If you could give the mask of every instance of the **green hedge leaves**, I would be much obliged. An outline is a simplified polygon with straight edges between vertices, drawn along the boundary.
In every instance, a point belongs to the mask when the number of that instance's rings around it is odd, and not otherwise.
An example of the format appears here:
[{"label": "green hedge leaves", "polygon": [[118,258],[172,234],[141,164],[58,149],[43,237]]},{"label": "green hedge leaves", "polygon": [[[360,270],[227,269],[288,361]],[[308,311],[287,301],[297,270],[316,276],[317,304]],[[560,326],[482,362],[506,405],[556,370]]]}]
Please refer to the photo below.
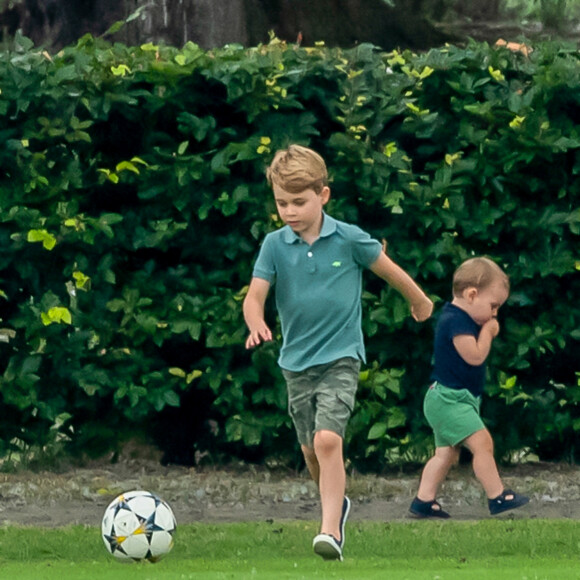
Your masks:
[{"label": "green hedge leaves", "polygon": [[[452,272],[459,262],[474,254],[489,254],[508,270],[513,292],[501,315],[502,330],[494,348],[484,413],[503,459],[524,448],[545,458],[576,457],[580,424],[578,375],[580,312],[577,308],[580,218],[580,72],[578,51],[561,44],[539,45],[528,55],[473,42],[463,48],[448,46],[419,55],[403,52],[382,53],[369,44],[348,50],[288,45],[273,37],[269,44],[251,48],[234,45],[206,52],[190,42],[181,49],[147,44],[136,48],[87,38],[51,56],[20,36],[0,59],[0,274],[1,356],[0,455],[31,445],[65,444],[69,450],[92,454],[115,450],[124,436],[143,430],[166,451],[166,460],[190,463],[208,454],[217,461],[226,453],[258,460],[293,457],[297,449],[287,412],[284,385],[276,365],[277,344],[246,353],[241,305],[259,244],[266,233],[280,226],[263,173],[276,150],[294,141],[314,147],[326,158],[332,177],[331,213],[388,240],[389,252],[429,293],[439,305],[449,297]],[[360,469],[380,469],[388,463],[423,459],[433,445],[420,410],[429,374],[433,324],[414,324],[401,297],[370,276],[365,279],[364,320],[369,362],[362,375],[358,402],[348,434],[349,455]]]}]

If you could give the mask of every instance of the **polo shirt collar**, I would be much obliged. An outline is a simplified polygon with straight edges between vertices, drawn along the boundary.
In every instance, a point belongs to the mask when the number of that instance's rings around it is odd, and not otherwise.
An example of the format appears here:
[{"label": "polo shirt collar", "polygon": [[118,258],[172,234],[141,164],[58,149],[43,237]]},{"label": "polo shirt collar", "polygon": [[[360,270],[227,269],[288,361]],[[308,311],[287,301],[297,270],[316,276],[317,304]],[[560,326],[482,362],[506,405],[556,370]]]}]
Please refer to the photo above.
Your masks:
[{"label": "polo shirt collar", "polygon": [[[320,234],[319,238],[331,236],[336,230],[337,228],[337,221],[324,212],[323,213],[323,220]],[[292,230],[289,226],[285,226],[284,231],[284,241],[289,244],[301,241],[301,237]]]}]

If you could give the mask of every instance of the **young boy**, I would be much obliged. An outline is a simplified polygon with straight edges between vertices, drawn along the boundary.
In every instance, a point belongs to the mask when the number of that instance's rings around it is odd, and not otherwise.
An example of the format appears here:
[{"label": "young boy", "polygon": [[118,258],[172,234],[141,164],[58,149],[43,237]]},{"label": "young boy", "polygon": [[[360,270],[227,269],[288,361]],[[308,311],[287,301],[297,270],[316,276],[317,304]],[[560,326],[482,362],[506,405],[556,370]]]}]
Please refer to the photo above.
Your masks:
[{"label": "young boy", "polygon": [[382,251],[381,244],[357,227],[331,218],[323,210],[330,197],[325,162],[315,151],[292,144],[288,149],[277,152],[267,172],[267,179],[273,191],[278,214],[286,226],[266,236],[256,261],[251,282],[242,308],[249,332],[245,347],[250,348],[272,339],[272,333],[264,319],[264,306],[271,285],[275,283],[275,294],[283,338],[279,361],[288,389],[289,408],[309,473],[319,487],[322,511],[320,534],[313,539],[313,550],[324,559],[342,560],[345,524],[350,508],[350,501],[345,495],[345,471],[343,457],[343,439],[347,422],[353,409],[361,361],[365,361],[361,321],[362,268],[368,268],[398,290],[409,301],[413,318],[422,322],[431,316],[433,304],[413,280]]},{"label": "young boy", "polygon": [[437,493],[450,468],[458,461],[461,445],[466,446],[473,455],[473,468],[476,476],[487,494],[490,513],[494,515],[526,504],[530,499],[503,487],[493,455],[493,442],[479,415],[480,403],[485,381],[486,361],[493,339],[499,334],[499,325],[496,318],[499,309],[509,295],[509,280],[505,273],[492,261],[482,256],[468,260],[459,266],[453,277],[453,301],[444,305],[436,327],[434,346],[434,367],[431,378],[434,382],[428,389],[424,402],[425,417],[434,431],[436,451],[423,470],[418,492],[410,507],[410,513],[417,517],[449,517],[436,500]]}]

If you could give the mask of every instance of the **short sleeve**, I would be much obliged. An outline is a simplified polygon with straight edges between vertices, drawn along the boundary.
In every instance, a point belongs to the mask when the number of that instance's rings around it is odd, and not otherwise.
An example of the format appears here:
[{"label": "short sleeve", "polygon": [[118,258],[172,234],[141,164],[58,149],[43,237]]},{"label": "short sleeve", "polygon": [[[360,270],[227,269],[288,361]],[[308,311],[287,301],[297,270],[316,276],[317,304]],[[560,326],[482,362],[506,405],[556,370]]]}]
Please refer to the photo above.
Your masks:
[{"label": "short sleeve", "polygon": [[480,328],[468,315],[463,316],[457,316],[453,318],[453,324],[449,328],[449,333],[452,339],[457,336],[465,335],[469,335],[473,336],[478,337]]},{"label": "short sleeve", "polygon": [[272,238],[269,234],[265,238],[260,250],[253,269],[253,277],[261,278],[271,283],[274,282],[276,275],[274,256],[274,246]]},{"label": "short sleeve", "polygon": [[357,263],[366,268],[370,267],[378,258],[382,250],[382,246],[380,242],[372,237],[361,229],[356,226],[351,226],[351,240],[354,258]]}]

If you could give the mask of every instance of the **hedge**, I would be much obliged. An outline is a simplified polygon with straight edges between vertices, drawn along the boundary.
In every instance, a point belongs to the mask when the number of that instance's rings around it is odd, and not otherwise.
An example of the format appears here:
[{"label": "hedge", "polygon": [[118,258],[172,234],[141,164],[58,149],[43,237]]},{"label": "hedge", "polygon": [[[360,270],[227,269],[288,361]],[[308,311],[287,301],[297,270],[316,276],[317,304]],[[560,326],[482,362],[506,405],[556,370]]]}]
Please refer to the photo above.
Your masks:
[{"label": "hedge", "polygon": [[[563,43],[537,44],[529,54],[472,42],[465,47],[447,46],[424,53],[382,52],[367,43],[349,50],[291,45],[274,38],[267,44],[249,48],[233,45],[206,52],[190,42],[182,48],[151,45],[131,47],[88,37],[52,56],[20,36],[0,58],[0,165],[4,176],[0,188],[0,313],[1,317],[0,456],[13,458],[15,450],[65,448],[68,452],[95,455],[117,450],[124,438],[142,432],[164,450],[167,462],[223,461],[232,456],[258,461],[295,462],[299,454],[286,408],[285,387],[276,364],[278,341],[250,353],[244,349],[245,329],[240,308],[263,235],[280,226],[263,172],[276,150],[294,142],[310,146],[324,155],[332,176],[330,213],[389,241],[389,254],[425,288],[439,306],[449,298],[453,268],[470,255],[488,254],[509,272],[513,292],[500,314],[502,330],[494,345],[483,414],[496,440],[499,458],[508,459],[524,450],[545,459],[577,459],[580,426],[579,285],[580,181],[580,71],[578,50]],[[402,298],[374,277],[366,275],[363,301],[368,363],[362,372],[357,406],[347,436],[348,454],[356,468],[370,470],[425,458],[434,445],[420,409],[430,370],[433,323],[415,324]],[[276,326],[274,309],[269,306],[268,319]]]}]

